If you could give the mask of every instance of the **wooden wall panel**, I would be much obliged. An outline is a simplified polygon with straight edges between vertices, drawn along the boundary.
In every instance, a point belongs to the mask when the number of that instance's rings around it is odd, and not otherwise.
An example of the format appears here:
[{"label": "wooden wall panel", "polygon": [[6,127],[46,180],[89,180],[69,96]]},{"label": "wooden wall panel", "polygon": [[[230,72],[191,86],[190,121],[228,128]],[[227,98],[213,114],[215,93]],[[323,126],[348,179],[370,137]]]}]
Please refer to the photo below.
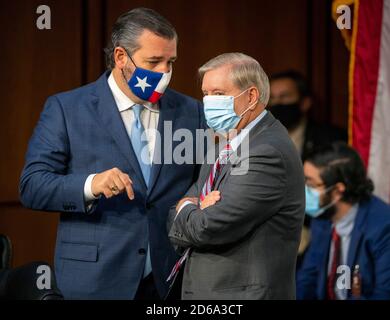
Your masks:
[{"label": "wooden wall panel", "polygon": [[83,84],[95,81],[105,69],[105,64],[103,48],[105,47],[106,21],[105,3],[101,0],[86,0],[82,2],[83,4],[83,10],[82,31],[83,37],[82,41],[83,49],[83,65],[82,70],[83,74],[82,81],[83,79]]},{"label": "wooden wall panel", "polygon": [[32,261],[45,261],[53,265],[53,261],[58,219],[58,213],[51,213],[34,211],[23,208],[18,202],[13,203],[0,203],[0,233],[5,234],[11,239],[13,249],[12,266],[16,267]]},{"label": "wooden wall panel", "polygon": [[43,1],[28,0],[0,1],[0,19],[1,23],[0,34],[2,41],[0,53],[0,94],[1,98],[0,111],[0,143],[1,147],[0,166],[0,233],[8,234],[14,245],[14,265],[19,265],[29,261],[42,259],[52,263],[54,245],[58,214],[46,214],[33,212],[23,208],[18,202],[18,186],[19,178],[23,165],[27,144],[41,112],[45,101],[49,95],[77,87],[82,83],[82,44],[81,39],[82,2],[77,0],[58,1],[48,0],[43,2],[51,8],[51,30],[38,30],[36,26],[36,9]]},{"label": "wooden wall panel", "polygon": [[350,54],[340,34],[340,32],[337,28],[334,22],[331,28],[331,51],[330,55],[331,60],[330,75],[330,102],[329,100],[330,114],[329,121],[341,128],[346,128],[348,123],[348,90],[349,60]]},{"label": "wooden wall panel", "polygon": [[348,83],[348,69],[349,53],[345,46],[340,33],[331,17],[331,1],[325,0],[318,0],[316,1],[309,1],[308,20],[308,37],[307,46],[309,53],[307,62],[308,66],[308,78],[314,97],[314,105],[311,111],[313,118],[321,122],[327,122],[345,129],[347,125]]},{"label": "wooden wall panel", "polygon": [[214,56],[226,52],[240,51],[251,55],[261,63],[267,73],[271,73],[283,70],[287,68],[294,68],[306,74],[306,61],[307,57],[306,40],[306,20],[307,0],[288,1],[280,0],[258,0],[234,1],[218,0],[214,1],[200,0],[195,4],[190,1],[128,0],[112,0],[106,2],[107,26],[107,40],[110,33],[110,28],[120,14],[133,8],[141,6],[153,8],[170,20],[179,34],[178,59],[174,66],[174,72],[172,80],[172,87],[186,94],[200,98],[201,93],[197,75],[197,68]]},{"label": "wooden wall panel", "polygon": [[28,141],[47,97],[57,92],[71,89],[80,85],[82,69],[81,58],[81,8],[80,1],[75,0],[65,1],[45,1],[45,5],[50,5],[52,17],[52,30],[37,30],[36,25],[37,14],[36,9],[42,1],[17,1],[2,1],[0,9],[0,20],[3,26],[0,31],[3,44],[0,51],[0,94],[1,98],[0,113],[1,128],[0,143],[2,149],[0,171],[0,201],[18,201],[18,182],[20,173],[24,163],[24,157]]}]

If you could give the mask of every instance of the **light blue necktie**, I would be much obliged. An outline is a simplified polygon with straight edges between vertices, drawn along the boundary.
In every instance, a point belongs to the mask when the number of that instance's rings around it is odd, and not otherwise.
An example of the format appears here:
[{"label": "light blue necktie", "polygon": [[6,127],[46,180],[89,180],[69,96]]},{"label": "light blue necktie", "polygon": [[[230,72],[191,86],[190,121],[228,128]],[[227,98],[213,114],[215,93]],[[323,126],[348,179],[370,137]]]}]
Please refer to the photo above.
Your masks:
[{"label": "light blue necktie", "polygon": [[[131,140],[133,148],[138,160],[146,185],[148,186],[150,177],[151,167],[150,159],[149,155],[148,142],[145,135],[142,137],[145,131],[143,126],[141,120],[140,116],[144,106],[136,104],[132,108],[134,113],[135,119],[132,126],[131,135]],[[148,248],[144,271],[144,277],[150,274],[152,270],[150,254],[150,246],[148,243]]]}]

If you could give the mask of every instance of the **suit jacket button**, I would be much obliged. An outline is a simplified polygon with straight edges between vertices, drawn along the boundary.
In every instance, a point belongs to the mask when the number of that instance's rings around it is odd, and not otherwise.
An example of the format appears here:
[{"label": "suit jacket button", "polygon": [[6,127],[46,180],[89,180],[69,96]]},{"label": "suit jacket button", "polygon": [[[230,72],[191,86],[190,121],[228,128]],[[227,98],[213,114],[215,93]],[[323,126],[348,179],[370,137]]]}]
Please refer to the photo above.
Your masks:
[{"label": "suit jacket button", "polygon": [[146,250],[143,248],[142,248],[138,250],[138,253],[141,255],[145,255],[146,254]]}]

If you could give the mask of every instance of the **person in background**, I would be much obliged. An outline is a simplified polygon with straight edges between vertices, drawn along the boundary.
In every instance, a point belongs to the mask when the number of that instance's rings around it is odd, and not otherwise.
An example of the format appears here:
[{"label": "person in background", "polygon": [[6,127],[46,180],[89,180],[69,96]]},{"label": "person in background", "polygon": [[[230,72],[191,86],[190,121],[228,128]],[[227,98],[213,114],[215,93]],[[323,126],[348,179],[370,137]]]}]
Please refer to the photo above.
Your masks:
[{"label": "person in background", "polygon": [[275,74],[270,77],[270,103],[268,108],[276,118],[280,120],[287,129],[291,138],[304,160],[308,154],[312,152],[315,147],[328,144],[337,141],[347,141],[347,135],[346,131],[328,124],[320,124],[311,119],[308,112],[313,108],[313,99],[307,83],[303,75],[296,71],[291,70]]},{"label": "person in background", "polygon": [[334,143],[308,156],[304,164],[304,171],[306,182],[306,213],[314,218],[312,222],[312,240],[302,265],[297,274],[297,299],[328,299],[332,300],[359,299],[390,299],[390,207],[372,194],[373,184],[371,180],[367,178],[364,164],[356,151],[344,143]]},{"label": "person in background", "polygon": [[[346,131],[328,124],[320,124],[311,119],[308,112],[313,108],[313,98],[306,80],[303,75],[293,69],[275,74],[270,77],[270,90],[271,90],[269,107],[268,108],[276,118],[280,120],[287,129],[291,138],[301,155],[303,161],[312,152],[315,147],[328,144],[337,141],[347,141],[347,135]],[[310,217],[305,217],[304,226],[302,230],[301,240],[298,253],[297,268],[301,263],[305,252],[310,242]]]}]

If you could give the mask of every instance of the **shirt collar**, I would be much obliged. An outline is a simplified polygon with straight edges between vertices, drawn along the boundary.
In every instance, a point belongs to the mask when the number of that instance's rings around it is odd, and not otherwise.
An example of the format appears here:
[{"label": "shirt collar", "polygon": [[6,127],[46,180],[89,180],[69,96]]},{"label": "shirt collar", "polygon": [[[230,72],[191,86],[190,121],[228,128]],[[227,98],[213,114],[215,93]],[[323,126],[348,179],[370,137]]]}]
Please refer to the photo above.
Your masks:
[{"label": "shirt collar", "polygon": [[263,110],[259,115],[244,128],[240,131],[241,132],[230,141],[230,145],[233,151],[236,151],[238,147],[241,143],[242,141],[247,135],[252,128],[258,124],[267,113],[267,110]]},{"label": "shirt collar", "polygon": [[[118,86],[115,80],[112,71],[110,75],[108,78],[108,84],[112,92],[115,101],[119,111],[120,112],[124,111],[130,108],[134,105],[137,104],[131,100],[128,96],[126,96]],[[159,105],[155,104],[151,106],[145,105],[146,108],[153,112],[159,112],[158,106]]]},{"label": "shirt collar", "polygon": [[335,226],[337,233],[341,236],[346,236],[350,234],[351,234],[352,230],[353,230],[354,224],[358,209],[358,204],[355,204],[343,218],[335,224]]}]

